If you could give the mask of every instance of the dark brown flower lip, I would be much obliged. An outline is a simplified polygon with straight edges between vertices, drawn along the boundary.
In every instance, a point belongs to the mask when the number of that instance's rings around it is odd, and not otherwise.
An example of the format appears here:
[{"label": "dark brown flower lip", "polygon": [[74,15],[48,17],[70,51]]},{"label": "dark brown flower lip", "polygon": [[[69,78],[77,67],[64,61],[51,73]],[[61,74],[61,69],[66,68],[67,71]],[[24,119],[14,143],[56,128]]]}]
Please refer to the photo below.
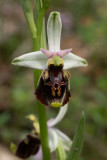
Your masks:
[{"label": "dark brown flower lip", "polygon": [[58,67],[51,66],[51,68],[44,70],[42,73],[39,81],[38,84],[35,94],[37,98],[40,102],[46,106],[53,107],[57,107],[64,106],[67,102],[68,104],[69,99],[71,96],[70,92],[69,81],[70,75],[68,71],[62,69],[62,66]]},{"label": "dark brown flower lip", "polygon": [[41,142],[40,143],[40,138],[37,134],[31,135],[33,134],[30,134],[26,135],[25,139],[21,141],[18,145],[17,149],[16,150],[16,156],[17,156],[24,159],[28,158],[32,155],[34,155],[38,152]]}]

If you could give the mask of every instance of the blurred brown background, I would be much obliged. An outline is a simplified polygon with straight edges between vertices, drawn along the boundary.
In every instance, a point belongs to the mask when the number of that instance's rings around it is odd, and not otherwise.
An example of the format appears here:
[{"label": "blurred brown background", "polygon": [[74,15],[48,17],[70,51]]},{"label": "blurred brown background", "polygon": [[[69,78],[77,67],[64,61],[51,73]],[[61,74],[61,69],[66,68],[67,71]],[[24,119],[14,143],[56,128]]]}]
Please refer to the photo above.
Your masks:
[{"label": "blurred brown background", "polygon": [[[63,25],[61,47],[62,49],[67,48],[73,48],[73,53],[74,53],[88,60],[88,64],[89,64],[87,68],[77,68],[70,70],[71,74],[71,90],[72,96],[70,100],[69,107],[67,114],[61,123],[57,127],[68,135],[72,140],[75,133],[80,117],[82,109],[83,111],[84,109],[86,120],[84,142],[83,148],[80,160],[107,160],[107,104],[107,96],[106,98],[107,90],[107,43],[107,0],[59,0],[53,0],[46,16],[47,18],[50,12],[55,10],[60,11]],[[27,115],[33,113],[37,115],[37,111],[36,106],[33,85],[33,70],[27,68],[14,66],[11,65],[12,58],[31,51],[32,51],[32,42],[27,24],[26,23],[20,4],[19,0],[4,0],[0,2],[0,147],[0,160],[10,160],[9,155],[11,155],[10,151],[10,143],[13,142],[17,144],[18,142],[25,134],[30,132],[32,128],[32,124],[24,117]],[[57,110],[51,108],[47,108],[47,118],[53,117],[57,114]],[[5,157],[7,154],[7,158]]]}]

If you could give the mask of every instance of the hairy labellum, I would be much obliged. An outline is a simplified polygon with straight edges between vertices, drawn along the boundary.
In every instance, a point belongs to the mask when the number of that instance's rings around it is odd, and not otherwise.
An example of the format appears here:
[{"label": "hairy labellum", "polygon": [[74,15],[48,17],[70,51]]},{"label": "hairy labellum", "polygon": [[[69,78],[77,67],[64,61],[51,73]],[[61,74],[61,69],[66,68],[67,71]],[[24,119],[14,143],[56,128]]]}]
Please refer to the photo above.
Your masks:
[{"label": "hairy labellum", "polygon": [[35,155],[38,151],[40,146],[40,139],[38,135],[30,135],[30,134],[26,136],[26,138],[19,143],[16,151],[16,155],[21,158],[24,158],[25,159],[31,156],[31,155]]},{"label": "hairy labellum", "polygon": [[42,74],[38,83],[38,85],[35,93],[38,100],[43,104],[47,106],[55,107],[59,107],[63,106],[68,102],[71,95],[70,92],[69,81],[70,75],[68,71],[67,70],[63,70],[63,65],[61,64],[57,66],[53,65],[55,64],[50,64],[48,67],[48,69],[45,69]]}]

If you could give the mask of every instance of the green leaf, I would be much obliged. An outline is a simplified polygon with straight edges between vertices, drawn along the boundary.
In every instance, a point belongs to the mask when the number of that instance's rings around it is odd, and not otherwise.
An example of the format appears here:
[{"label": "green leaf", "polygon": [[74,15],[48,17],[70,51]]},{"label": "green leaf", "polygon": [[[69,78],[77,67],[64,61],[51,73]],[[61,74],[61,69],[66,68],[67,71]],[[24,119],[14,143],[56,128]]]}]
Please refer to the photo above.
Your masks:
[{"label": "green leaf", "polygon": [[40,9],[38,16],[37,23],[36,22],[37,31],[38,41],[40,41],[41,36],[41,32],[43,25],[43,20],[46,12],[50,5],[50,0],[43,0],[43,4],[41,8]]},{"label": "green leaf", "polygon": [[66,160],[78,160],[81,152],[83,140],[84,128],[85,123],[84,112],[82,112],[82,115],[78,126],[77,131],[74,138],[73,143],[71,147],[70,152],[69,152]]},{"label": "green leaf", "polygon": [[64,149],[63,145],[60,139],[58,139],[58,146],[56,150],[57,155],[58,159],[59,160],[65,160],[66,158],[66,153]]},{"label": "green leaf", "polygon": [[33,10],[32,5],[32,1],[30,0],[20,0],[21,5],[25,16],[26,18],[26,20],[27,22],[32,35],[32,38],[36,38],[37,36],[37,30],[35,24]]}]

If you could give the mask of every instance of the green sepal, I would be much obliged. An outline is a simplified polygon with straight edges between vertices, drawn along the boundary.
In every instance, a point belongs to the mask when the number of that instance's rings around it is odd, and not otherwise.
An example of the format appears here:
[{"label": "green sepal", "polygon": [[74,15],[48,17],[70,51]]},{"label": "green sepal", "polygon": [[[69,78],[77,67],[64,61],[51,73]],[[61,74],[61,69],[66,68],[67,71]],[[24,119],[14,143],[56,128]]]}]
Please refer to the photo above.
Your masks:
[{"label": "green sepal", "polygon": [[58,159],[59,160],[65,160],[66,158],[66,153],[64,149],[64,147],[61,140],[58,138],[58,146],[56,150],[57,155]]}]

